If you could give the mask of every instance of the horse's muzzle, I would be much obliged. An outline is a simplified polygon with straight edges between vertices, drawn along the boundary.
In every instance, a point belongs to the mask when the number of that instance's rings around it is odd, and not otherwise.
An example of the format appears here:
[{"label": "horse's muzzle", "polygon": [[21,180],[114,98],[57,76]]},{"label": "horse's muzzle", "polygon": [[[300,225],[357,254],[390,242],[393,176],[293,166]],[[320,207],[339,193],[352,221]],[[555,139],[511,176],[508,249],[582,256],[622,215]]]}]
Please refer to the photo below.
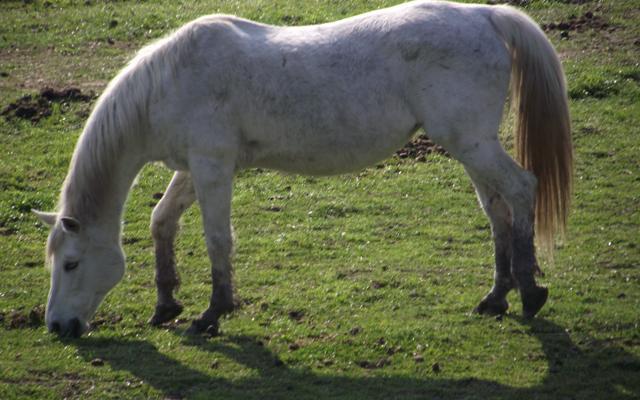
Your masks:
[{"label": "horse's muzzle", "polygon": [[66,337],[77,338],[81,336],[84,331],[83,325],[78,318],[73,318],[65,326],[58,321],[54,321],[49,324],[48,328],[50,332],[58,334],[58,336],[62,337]]}]

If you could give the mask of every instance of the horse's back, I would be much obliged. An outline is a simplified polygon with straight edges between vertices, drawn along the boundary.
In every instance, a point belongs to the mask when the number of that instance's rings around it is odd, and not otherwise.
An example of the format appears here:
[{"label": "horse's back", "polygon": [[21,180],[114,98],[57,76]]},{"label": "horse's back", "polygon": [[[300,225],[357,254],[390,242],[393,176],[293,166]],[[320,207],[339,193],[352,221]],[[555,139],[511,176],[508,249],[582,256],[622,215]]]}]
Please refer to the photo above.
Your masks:
[{"label": "horse's back", "polygon": [[[322,25],[295,27],[275,27],[229,16],[212,16],[196,20],[188,31],[194,50],[188,62],[182,62],[190,70],[182,96],[199,99],[196,109],[206,107],[211,119],[209,135],[226,135],[224,145],[236,147],[241,166],[262,166],[308,173],[335,173],[364,166],[387,156],[406,141],[419,125],[426,124],[424,109],[435,109],[445,98],[449,101],[462,89],[456,80],[465,81],[473,77],[482,80],[504,80],[509,68],[508,54],[490,26],[485,9],[450,3],[425,1],[405,4]],[[193,112],[194,104],[188,104],[186,112]],[[444,85],[450,85],[454,90],[450,94]],[[220,140],[214,141],[215,145],[223,145]]]}]

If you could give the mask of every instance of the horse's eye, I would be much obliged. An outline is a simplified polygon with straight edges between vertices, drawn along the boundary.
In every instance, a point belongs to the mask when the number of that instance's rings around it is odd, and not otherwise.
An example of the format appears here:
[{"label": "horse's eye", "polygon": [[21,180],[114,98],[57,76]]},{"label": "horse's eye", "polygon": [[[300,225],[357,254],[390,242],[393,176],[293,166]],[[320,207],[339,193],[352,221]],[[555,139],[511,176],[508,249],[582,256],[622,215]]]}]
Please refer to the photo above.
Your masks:
[{"label": "horse's eye", "polygon": [[64,264],[64,269],[65,271],[69,271],[73,270],[78,267],[79,263],[80,262],[68,262]]}]

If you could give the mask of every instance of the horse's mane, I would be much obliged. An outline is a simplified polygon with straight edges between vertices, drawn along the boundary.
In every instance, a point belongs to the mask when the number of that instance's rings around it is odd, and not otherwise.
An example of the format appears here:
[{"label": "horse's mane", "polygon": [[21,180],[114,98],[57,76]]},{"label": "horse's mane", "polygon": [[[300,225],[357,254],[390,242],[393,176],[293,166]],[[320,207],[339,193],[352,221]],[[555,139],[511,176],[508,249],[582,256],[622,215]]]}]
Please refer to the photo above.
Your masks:
[{"label": "horse's mane", "polygon": [[191,46],[193,29],[189,29],[190,23],[173,34],[143,48],[108,85],[98,100],[75,147],[68,173],[63,185],[58,206],[59,211],[82,222],[95,219],[99,210],[108,202],[114,190],[114,174],[124,151],[140,149],[150,134],[149,129],[149,105],[152,98],[161,94],[166,83],[178,74],[180,60]]}]

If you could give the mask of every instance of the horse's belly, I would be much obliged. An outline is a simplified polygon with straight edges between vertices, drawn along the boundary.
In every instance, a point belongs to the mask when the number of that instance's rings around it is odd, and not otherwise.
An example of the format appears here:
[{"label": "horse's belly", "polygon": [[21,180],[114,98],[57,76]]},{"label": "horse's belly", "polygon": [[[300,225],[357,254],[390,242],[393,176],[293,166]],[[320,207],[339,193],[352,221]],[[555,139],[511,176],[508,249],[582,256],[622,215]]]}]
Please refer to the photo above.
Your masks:
[{"label": "horse's belly", "polygon": [[255,141],[253,149],[249,148],[246,153],[249,166],[276,169],[286,172],[313,175],[331,175],[356,171],[367,167],[388,157],[401,146],[405,144],[418,127],[415,123],[407,121],[391,129],[383,131],[372,130],[368,132],[342,131],[325,132],[316,135],[308,131],[299,135],[283,136],[273,140],[263,142]]},{"label": "horse's belly", "polygon": [[290,173],[309,175],[332,175],[356,171],[364,168],[389,155],[392,151],[384,154],[383,156],[373,157],[369,154],[358,154],[358,151],[367,151],[360,149],[354,149],[354,151],[346,151],[342,148],[340,151],[336,150],[331,156],[314,152],[275,153],[271,156],[268,156],[256,161],[253,166],[274,169]]}]

